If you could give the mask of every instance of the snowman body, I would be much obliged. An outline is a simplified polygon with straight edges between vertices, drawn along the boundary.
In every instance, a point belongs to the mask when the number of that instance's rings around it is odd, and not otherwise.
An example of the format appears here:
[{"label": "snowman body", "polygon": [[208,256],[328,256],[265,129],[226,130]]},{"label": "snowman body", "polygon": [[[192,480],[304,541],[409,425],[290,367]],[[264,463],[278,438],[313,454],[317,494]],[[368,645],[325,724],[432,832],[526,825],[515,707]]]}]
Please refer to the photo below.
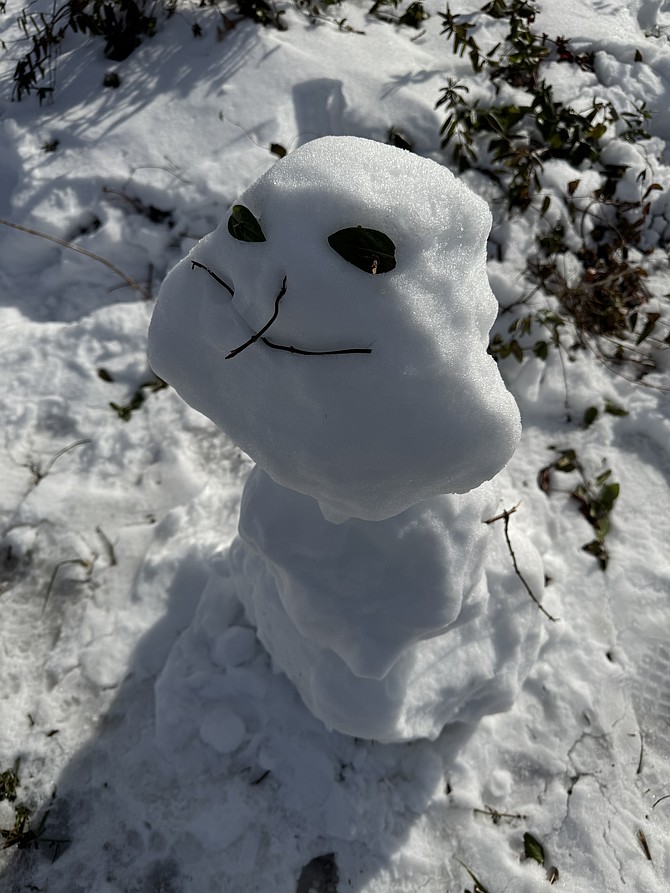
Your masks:
[{"label": "snowman body", "polygon": [[[246,191],[217,230],[201,241],[165,280],[151,324],[149,343],[151,366],[193,406],[207,415],[258,463],[244,490],[239,537],[229,552],[238,594],[277,666],[293,680],[310,709],[329,726],[352,735],[388,741],[437,735],[445,723],[507,708],[536,655],[539,639],[531,602],[520,591],[497,527],[486,523],[500,506],[493,478],[510,459],[520,436],[519,412],[486,349],[497,306],[486,276],[485,244],[491,221],[487,206],[442,166],[395,148],[352,137],[328,137],[309,143],[280,161]],[[527,548],[528,574],[542,585],[539,557]]]}]

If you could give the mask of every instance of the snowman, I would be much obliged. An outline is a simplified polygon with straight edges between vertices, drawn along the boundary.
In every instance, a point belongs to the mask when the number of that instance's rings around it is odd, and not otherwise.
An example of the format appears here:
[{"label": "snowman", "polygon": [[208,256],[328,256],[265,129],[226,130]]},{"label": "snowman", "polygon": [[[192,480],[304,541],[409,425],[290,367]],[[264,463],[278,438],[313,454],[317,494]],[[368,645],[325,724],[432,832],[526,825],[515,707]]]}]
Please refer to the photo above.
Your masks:
[{"label": "snowman", "polygon": [[[240,197],[218,229],[200,241],[164,280],[149,330],[150,365],[189,403],[212,420],[256,462],[243,491],[238,537],[228,553],[236,594],[277,667],[293,681],[309,709],[330,728],[358,737],[387,741],[435,738],[446,724],[508,709],[537,655],[540,641],[538,614],[515,573],[499,525],[484,523],[501,510],[494,478],[509,460],[520,438],[519,411],[486,348],[498,307],[487,280],[485,244],[492,220],[487,205],[441,165],[400,149],[355,137],[327,137],[308,143],[276,163]],[[534,592],[543,586],[541,561],[529,543],[519,542],[514,551]]]}]

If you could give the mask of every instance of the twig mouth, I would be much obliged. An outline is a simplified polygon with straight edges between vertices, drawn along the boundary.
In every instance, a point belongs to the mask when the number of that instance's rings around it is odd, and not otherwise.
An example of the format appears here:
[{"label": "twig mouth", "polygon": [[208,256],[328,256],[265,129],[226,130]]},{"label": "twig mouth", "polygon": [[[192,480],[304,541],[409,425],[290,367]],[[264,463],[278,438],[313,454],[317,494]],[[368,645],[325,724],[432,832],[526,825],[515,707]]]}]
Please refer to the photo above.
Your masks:
[{"label": "twig mouth", "polygon": [[[372,347],[358,347],[323,350],[309,350],[291,345],[280,344],[263,337],[278,317],[280,302],[287,292],[287,277],[284,276],[281,287],[275,299],[273,314],[266,324],[242,344],[232,350],[226,355],[225,359],[232,359],[249,347],[260,340],[269,348],[303,356],[321,356],[359,354],[372,354]],[[234,297],[234,289],[220,276],[205,265],[197,261],[191,260],[192,269],[201,269],[208,273],[216,282],[224,288]]]}]

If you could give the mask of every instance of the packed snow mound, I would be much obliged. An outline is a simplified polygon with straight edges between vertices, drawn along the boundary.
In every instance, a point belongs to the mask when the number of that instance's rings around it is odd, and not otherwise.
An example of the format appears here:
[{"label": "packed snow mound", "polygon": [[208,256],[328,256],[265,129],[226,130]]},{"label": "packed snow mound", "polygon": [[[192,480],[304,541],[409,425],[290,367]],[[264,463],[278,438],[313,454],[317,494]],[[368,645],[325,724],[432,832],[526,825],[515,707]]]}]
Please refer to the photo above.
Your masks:
[{"label": "packed snow mound", "polygon": [[487,205],[443,166],[400,149],[355,137],[327,137],[308,143],[274,165],[243,194],[216,231],[204,238],[164,281],[150,327],[148,356],[156,373],[171,383],[186,401],[213,420],[279,484],[316,498],[329,518],[387,519],[425,498],[441,493],[465,493],[494,476],[510,459],[521,435],[518,409],[485,348],[498,306],[487,281],[485,244],[492,220]]},{"label": "packed snow mound", "polygon": [[[240,536],[229,549],[233,588],[273,660],[293,682],[310,711],[332,729],[353,736],[387,742],[437,737],[448,722],[476,720],[509,709],[537,656],[543,633],[537,609],[520,586],[505,545],[502,525],[484,523],[494,512],[499,499],[495,486],[488,483],[466,496],[444,495],[426,501],[389,520],[375,523],[353,519],[337,525],[324,519],[315,500],[277,485],[257,466],[245,485],[240,520]],[[529,542],[520,538],[514,552],[535,591],[543,591],[543,568],[539,555]]]},{"label": "packed snow mound", "polygon": [[385,521],[373,522],[354,519],[335,525],[324,518],[315,500],[277,485],[256,465],[245,486],[240,514],[239,532],[242,539],[266,560],[284,608],[300,635],[334,651],[357,676],[382,679],[406,647],[421,639],[445,632],[459,616],[465,597],[472,603],[485,598],[481,591],[486,547],[490,539],[490,527],[482,522],[495,514],[497,495],[488,484],[470,494],[433,497]]}]

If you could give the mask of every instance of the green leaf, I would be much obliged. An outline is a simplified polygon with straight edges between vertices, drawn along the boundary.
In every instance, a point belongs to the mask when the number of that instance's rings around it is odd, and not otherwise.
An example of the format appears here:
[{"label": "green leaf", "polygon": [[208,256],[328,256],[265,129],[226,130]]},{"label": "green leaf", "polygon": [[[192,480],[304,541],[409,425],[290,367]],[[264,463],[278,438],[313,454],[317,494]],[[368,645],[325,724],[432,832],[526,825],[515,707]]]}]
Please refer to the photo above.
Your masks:
[{"label": "green leaf", "polygon": [[516,339],[513,339],[510,343],[510,351],[519,364],[523,362],[523,351],[520,345]]},{"label": "green leaf", "polygon": [[626,409],[606,399],[604,407],[604,411],[609,414],[616,416],[626,416],[630,413]]},{"label": "green leaf", "polygon": [[599,499],[603,507],[607,512],[611,511],[614,503],[618,497],[620,492],[620,486],[617,482],[603,485],[599,495]]},{"label": "green leaf", "polygon": [[360,269],[371,274],[379,274],[391,271],[396,267],[395,252],[395,246],[391,239],[379,231],[358,226],[344,229],[333,234],[328,237],[328,243],[340,256]]},{"label": "green leaf", "polygon": [[231,210],[231,215],[228,221],[228,231],[235,239],[245,242],[265,242],[266,238],[257,219],[247,208],[241,205],[234,205]]},{"label": "green leaf", "polygon": [[582,550],[594,556],[598,560],[601,570],[605,571],[607,567],[609,559],[608,553],[602,541],[594,540],[593,541],[582,546]]},{"label": "green leaf", "polygon": [[535,356],[542,360],[546,360],[548,355],[548,345],[546,341],[541,340],[536,342],[532,349]]},{"label": "green leaf", "polygon": [[585,427],[589,427],[596,419],[598,415],[598,409],[594,406],[590,406],[585,410],[583,422]]},{"label": "green leaf", "polygon": [[544,865],[545,858],[543,846],[541,844],[535,837],[528,832],[526,832],[523,837],[525,854],[527,858],[532,858],[541,865]]}]

